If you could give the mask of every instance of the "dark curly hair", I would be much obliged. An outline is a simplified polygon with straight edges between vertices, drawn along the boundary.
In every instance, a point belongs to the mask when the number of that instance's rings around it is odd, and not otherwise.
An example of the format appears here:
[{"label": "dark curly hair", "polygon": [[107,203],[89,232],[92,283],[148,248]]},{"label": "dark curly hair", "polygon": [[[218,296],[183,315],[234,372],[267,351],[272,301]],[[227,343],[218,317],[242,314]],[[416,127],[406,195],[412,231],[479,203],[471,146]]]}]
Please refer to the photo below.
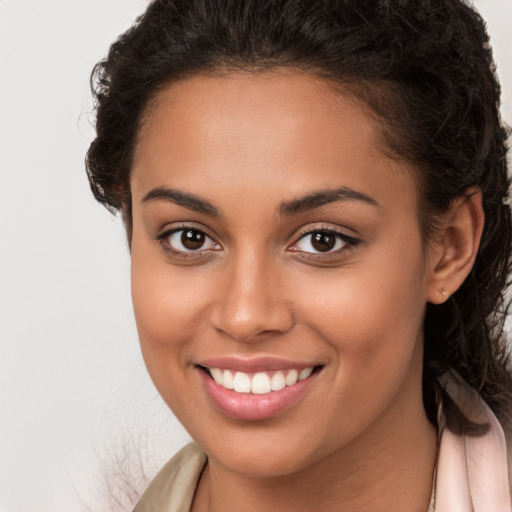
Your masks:
[{"label": "dark curly hair", "polygon": [[[471,187],[481,188],[486,222],[474,268],[459,290],[443,305],[427,305],[425,326],[424,400],[430,419],[435,422],[434,392],[438,376],[451,367],[476,389],[510,430],[512,413],[512,380],[503,328],[507,310],[505,291],[510,270],[511,224],[506,154],[507,131],[499,119],[500,89],[483,19],[463,0],[156,0],[128,31],[113,44],[106,59],[97,64],[92,74],[92,87],[96,100],[96,138],[91,144],[86,161],[89,180],[96,199],[113,211],[121,210],[131,238],[131,202],[129,180],[132,157],[140,124],[151,98],[170,82],[196,74],[247,70],[255,73],[277,67],[296,68],[342,85],[368,105],[382,121],[382,135],[390,151],[414,165],[422,195],[420,212],[426,241],[435,229],[435,219]],[[448,418],[459,414],[454,404],[448,403]]]}]

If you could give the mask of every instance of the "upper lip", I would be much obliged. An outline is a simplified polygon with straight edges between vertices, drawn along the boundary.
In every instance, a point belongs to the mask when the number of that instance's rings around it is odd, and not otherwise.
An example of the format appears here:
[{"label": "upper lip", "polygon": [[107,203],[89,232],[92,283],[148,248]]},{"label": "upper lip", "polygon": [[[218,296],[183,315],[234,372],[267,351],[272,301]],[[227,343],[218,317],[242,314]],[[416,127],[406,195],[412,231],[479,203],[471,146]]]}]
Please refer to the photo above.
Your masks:
[{"label": "upper lip", "polygon": [[319,365],[319,363],[293,361],[269,356],[265,357],[257,357],[248,359],[231,356],[220,357],[208,359],[197,362],[197,365],[209,368],[218,368],[228,370],[237,371],[245,373],[253,373],[265,371],[277,371],[282,370],[311,368]]}]

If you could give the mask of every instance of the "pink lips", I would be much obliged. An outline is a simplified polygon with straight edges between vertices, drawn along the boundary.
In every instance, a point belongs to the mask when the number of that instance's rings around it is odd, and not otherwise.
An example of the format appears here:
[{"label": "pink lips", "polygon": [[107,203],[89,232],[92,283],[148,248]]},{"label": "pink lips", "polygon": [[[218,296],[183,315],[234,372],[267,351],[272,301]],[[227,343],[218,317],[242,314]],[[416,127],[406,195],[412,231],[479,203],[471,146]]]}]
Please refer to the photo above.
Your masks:
[{"label": "pink lips", "polygon": [[199,365],[210,368],[219,368],[231,370],[235,372],[254,373],[261,371],[265,371],[297,369],[301,369],[318,365],[315,363],[307,363],[295,362],[273,357],[261,357],[249,359],[244,359],[232,357],[222,357],[209,359],[198,362]]},{"label": "pink lips", "polygon": [[[314,373],[307,378],[283,389],[264,394],[241,393],[225,388],[214,381],[205,371],[198,369],[201,380],[207,393],[217,407],[226,415],[234,419],[255,421],[267,419],[276,416],[290,408],[304,396],[319,373]],[[261,358],[249,360],[230,358],[218,358],[202,361],[199,365],[205,367],[227,369],[234,372],[239,371],[246,373],[252,373],[260,371],[271,371],[275,370],[300,369],[314,366],[309,364],[289,362],[273,358]]]}]

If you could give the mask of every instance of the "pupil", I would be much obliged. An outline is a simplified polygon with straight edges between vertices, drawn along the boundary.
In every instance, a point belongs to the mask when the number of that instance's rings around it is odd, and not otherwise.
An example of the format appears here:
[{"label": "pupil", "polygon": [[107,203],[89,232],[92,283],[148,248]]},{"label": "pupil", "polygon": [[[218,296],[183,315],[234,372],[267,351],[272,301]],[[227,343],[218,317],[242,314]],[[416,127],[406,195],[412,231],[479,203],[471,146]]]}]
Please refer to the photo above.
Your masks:
[{"label": "pupil", "polygon": [[182,234],[181,239],[182,245],[188,249],[193,250],[198,249],[202,247],[205,241],[205,235],[199,231],[191,230],[185,230]]},{"label": "pupil", "polygon": [[318,232],[313,234],[312,239],[312,244],[315,249],[320,252],[325,252],[331,250],[335,245],[336,241],[335,236],[329,233],[323,232]]}]

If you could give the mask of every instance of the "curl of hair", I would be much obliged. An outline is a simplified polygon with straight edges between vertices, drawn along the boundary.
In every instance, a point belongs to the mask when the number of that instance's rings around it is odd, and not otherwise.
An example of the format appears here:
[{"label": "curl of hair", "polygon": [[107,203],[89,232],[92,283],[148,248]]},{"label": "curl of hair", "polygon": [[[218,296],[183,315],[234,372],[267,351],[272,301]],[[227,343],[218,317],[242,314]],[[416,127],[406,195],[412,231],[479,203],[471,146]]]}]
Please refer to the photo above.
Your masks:
[{"label": "curl of hair", "polygon": [[411,163],[417,171],[421,192],[420,216],[427,239],[435,230],[436,216],[445,210],[472,186],[481,188],[486,221],[481,244],[472,272],[447,303],[439,306],[428,305],[425,323],[424,398],[429,417],[435,422],[435,409],[432,398],[437,376],[451,367],[478,390],[505,426],[512,427],[512,380],[503,328],[507,310],[505,292],[510,271],[511,221],[506,154],[507,131],[499,119],[500,90],[485,25],[478,14],[461,0],[157,0],[150,3],[145,14],[111,46],[108,56],[96,65],[91,80],[96,103],[96,139],[92,142],[85,162],[94,197],[113,211],[121,210],[131,238],[131,201],[129,183],[131,163],[137,136],[148,102],[167,84],[194,74],[221,73],[240,70],[254,72],[285,67],[308,72],[341,85],[365,103],[381,119],[383,141],[392,154]]}]

